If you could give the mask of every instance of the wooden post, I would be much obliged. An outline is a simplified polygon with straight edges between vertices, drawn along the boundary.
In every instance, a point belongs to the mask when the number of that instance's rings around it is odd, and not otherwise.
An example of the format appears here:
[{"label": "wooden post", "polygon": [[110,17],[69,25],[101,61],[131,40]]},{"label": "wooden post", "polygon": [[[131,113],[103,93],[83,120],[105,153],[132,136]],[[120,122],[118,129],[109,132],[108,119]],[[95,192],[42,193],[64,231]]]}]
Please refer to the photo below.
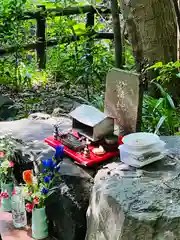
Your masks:
[{"label": "wooden post", "polygon": [[36,50],[37,54],[37,58],[38,68],[41,69],[45,69],[46,65],[46,19],[44,14],[46,9],[44,5],[41,5],[37,7],[40,9],[41,9],[38,16],[36,20],[37,20],[37,31],[36,29],[37,45]]},{"label": "wooden post", "polygon": [[86,60],[87,60],[89,65],[88,68],[87,75],[85,81],[85,85],[87,92],[88,100],[90,99],[89,90],[89,80],[91,80],[91,76],[90,76],[92,71],[89,71],[89,68],[90,70],[93,64],[93,57],[91,49],[92,51],[92,43],[93,45],[92,41],[93,41],[91,34],[92,36],[94,32],[93,28],[94,24],[94,13],[89,12],[88,14],[87,12],[86,19],[86,25],[87,31],[90,37],[89,38],[87,41],[86,48]]},{"label": "wooden post", "polygon": [[86,26],[87,30],[90,35],[90,38],[88,42],[87,40],[86,50],[87,48],[87,54],[86,58],[89,62],[91,65],[93,62],[93,55],[91,53],[92,43],[92,39],[91,34],[93,34],[94,30],[93,32],[94,20],[94,13],[89,13],[91,12],[87,13],[86,18]]},{"label": "wooden post", "polygon": [[118,68],[122,68],[122,54],[123,50],[122,46],[121,31],[119,15],[119,8],[117,0],[111,0],[111,8],[112,14],[113,28],[114,34],[115,52],[115,67]]}]

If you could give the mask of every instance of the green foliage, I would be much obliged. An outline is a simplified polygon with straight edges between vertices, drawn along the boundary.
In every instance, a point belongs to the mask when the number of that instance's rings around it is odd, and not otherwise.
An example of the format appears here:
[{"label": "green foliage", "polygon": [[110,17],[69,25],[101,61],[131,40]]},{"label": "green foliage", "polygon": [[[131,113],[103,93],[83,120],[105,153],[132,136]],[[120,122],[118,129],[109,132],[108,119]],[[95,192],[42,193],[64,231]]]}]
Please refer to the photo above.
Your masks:
[{"label": "green foliage", "polygon": [[179,72],[180,65],[180,61],[175,61],[177,62],[170,62],[166,64],[161,63],[163,62],[158,62],[148,68],[147,70],[153,70],[155,75],[154,81],[155,80],[161,84],[166,91],[167,91],[172,95],[174,99],[178,101],[180,92],[178,89],[179,89],[180,71]]},{"label": "green foliage", "polygon": [[24,161],[22,157],[22,155],[19,150],[18,148],[20,143],[22,142],[18,142],[20,141],[12,137],[7,135],[8,136],[4,136],[0,138],[0,152],[1,152],[5,153],[6,159],[9,161],[14,161],[12,162],[20,164],[24,163]]},{"label": "green foliage", "polygon": [[158,99],[156,99],[150,96],[146,95],[145,94],[143,105],[143,115],[142,130],[145,131],[151,132],[155,132],[161,135],[173,135],[177,134],[178,131],[180,126],[179,121],[179,115],[172,99],[168,93],[163,89],[161,85],[155,82],[154,84],[155,84],[158,89],[161,93],[162,97]]},{"label": "green foliage", "polygon": [[29,76],[29,68],[34,68],[34,66],[26,60],[27,53],[23,51],[22,46],[29,43],[29,38],[34,39],[31,35],[31,31],[32,26],[35,21],[34,20],[28,21],[24,21],[20,20],[30,3],[28,0],[0,0],[0,47],[4,49],[5,48],[13,46],[15,50],[14,54],[0,58],[0,82],[18,90],[20,90],[25,87],[31,87],[31,80]]},{"label": "green foliage", "polygon": [[158,71],[158,75],[155,79],[163,83],[167,83],[171,82],[178,77],[179,79],[180,77],[179,69],[180,67],[180,61],[175,61],[177,62],[170,62],[166,64],[161,63],[163,62],[158,62],[156,63],[147,69],[149,70],[154,69],[152,70]]},{"label": "green foliage", "polygon": [[21,153],[20,149],[18,149],[20,142],[14,138],[10,136],[7,135],[0,138],[0,153],[4,155],[2,156],[0,156],[0,182],[3,183],[11,183],[14,179],[14,172],[13,168],[15,164],[20,164],[24,163],[24,160]]},{"label": "green foliage", "polygon": [[1,160],[0,175],[0,180],[1,184],[7,184],[13,182],[13,167],[11,167],[10,162],[6,157],[1,157],[0,160]]},{"label": "green foliage", "polygon": [[[52,79],[63,82],[67,89],[73,85],[83,85],[89,97],[90,88],[94,89],[93,90],[93,94],[104,90],[105,82],[105,77],[109,69],[114,66],[114,52],[112,44],[112,41],[108,40],[94,41],[92,36],[91,40],[87,37],[82,37],[79,41],[66,44],[62,44],[47,50],[48,57],[47,68],[49,74]],[[85,27],[85,20],[84,15],[80,15],[77,17],[63,17],[59,18],[55,17],[47,20],[49,26],[47,34],[49,39],[56,38],[61,42],[62,36],[77,35],[81,35],[86,33],[90,30]],[[96,21],[93,29],[97,31],[106,25],[100,22]]]},{"label": "green foliage", "polygon": [[98,96],[96,96],[91,103],[93,105],[98,109],[103,112],[104,112],[104,96],[102,95]]},{"label": "green foliage", "polygon": [[[0,10],[1,15],[0,20],[0,44],[2,48],[10,46],[15,46],[16,50],[15,54],[7,57],[0,58],[0,82],[7,85],[16,90],[20,91],[24,88],[30,88],[39,81],[42,84],[46,83],[48,79],[63,82],[66,89],[73,85],[82,85],[86,90],[86,94],[89,100],[95,94],[104,91],[105,83],[105,77],[110,68],[114,66],[114,48],[111,40],[94,41],[93,35],[91,38],[83,37],[78,41],[70,43],[58,45],[55,47],[47,49],[47,69],[40,74],[36,69],[36,56],[34,51],[28,52],[22,50],[22,46],[28,43],[31,43],[36,40],[35,31],[36,33],[36,20],[30,20],[24,21],[20,20],[26,10],[36,11],[38,4],[45,5],[46,8],[51,8],[73,6],[81,6],[88,3],[84,1],[82,2],[71,0],[62,1],[58,0],[53,2],[44,0],[18,0],[0,0],[1,5]],[[112,29],[108,28],[110,24],[97,12],[95,19],[95,26],[91,29],[86,27],[85,15],[56,17],[53,13],[47,16],[47,30],[46,34],[47,40],[52,39],[56,39],[60,43],[63,37],[71,35],[78,36],[86,33],[90,31],[108,31]],[[125,69],[132,69],[134,65],[131,48],[127,44],[125,54],[126,58]],[[90,94],[91,90],[93,91],[91,97]]]},{"label": "green foliage", "polygon": [[[105,81],[107,72],[115,65],[114,58],[114,48],[112,40],[94,40],[94,36],[90,37],[81,37],[80,41],[70,42],[64,44],[60,44],[63,38],[72,35],[77,36],[85,34],[92,30],[100,32],[105,31],[109,32],[112,31],[111,20],[106,20],[106,18],[97,12],[95,16],[95,23],[92,29],[86,27],[86,14],[69,16],[57,17],[52,13],[47,16],[46,21],[46,40],[55,39],[59,44],[56,46],[47,48],[47,61],[46,70],[41,71],[37,70],[36,57],[36,51],[25,51],[22,46],[36,41],[36,20],[28,20],[24,21],[20,20],[25,11],[37,11],[37,4],[43,5],[47,8],[82,6],[90,3],[71,0],[62,1],[58,0],[54,1],[38,0],[0,0],[1,5],[0,8],[0,48],[6,48],[11,46],[15,46],[15,53],[11,55],[0,56],[0,83],[7,86],[12,90],[14,98],[14,93],[22,92],[22,98],[20,102],[17,98],[14,106],[19,110],[19,114],[16,118],[26,117],[37,109],[36,106],[44,102],[45,97],[39,96],[29,95],[29,89],[33,92],[37,85],[39,87],[38,91],[42,91],[47,82],[52,83],[56,82],[61,85],[60,94],[65,94],[69,92],[75,95],[81,95],[82,98],[86,98],[98,107],[102,112],[104,109],[103,96],[105,88]],[[124,69],[133,70],[135,65],[131,47],[128,43],[125,47],[126,50],[124,54],[126,59]]]}]

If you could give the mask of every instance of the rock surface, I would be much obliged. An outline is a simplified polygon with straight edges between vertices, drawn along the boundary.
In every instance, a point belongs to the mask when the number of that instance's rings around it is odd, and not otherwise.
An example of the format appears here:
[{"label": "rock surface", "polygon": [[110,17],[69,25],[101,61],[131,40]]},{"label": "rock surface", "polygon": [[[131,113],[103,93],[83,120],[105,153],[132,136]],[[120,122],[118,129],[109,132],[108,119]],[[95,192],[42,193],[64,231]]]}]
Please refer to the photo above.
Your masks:
[{"label": "rock surface", "polygon": [[44,140],[46,137],[51,136],[53,132],[53,128],[52,126],[58,122],[63,129],[69,129],[71,126],[71,120],[67,118],[63,117],[55,118],[49,118],[44,120],[39,117],[38,116],[38,120],[27,119],[23,119],[15,121],[10,121],[0,122],[0,135],[9,134],[15,136],[15,137],[23,140],[24,141],[40,140]]},{"label": "rock surface", "polygon": [[93,179],[86,173],[82,169],[78,168],[71,164],[64,163],[61,167],[61,179],[56,184],[58,187],[54,193],[48,199],[46,203],[47,209],[47,213],[48,219],[52,221],[53,229],[53,235],[57,237],[57,239],[62,240],[84,240],[86,233],[86,212],[89,204],[89,200],[93,183]]},{"label": "rock surface", "polygon": [[118,162],[110,163],[98,172],[94,180],[93,191],[91,197],[90,205],[87,212],[87,218],[88,224],[86,240],[160,240],[180,240],[180,176],[180,137],[166,137],[162,138],[167,142],[170,157],[145,167],[139,171]]},{"label": "rock surface", "polygon": [[29,115],[28,119],[33,120],[46,120],[51,118],[51,115],[45,113],[39,112],[35,112],[37,113],[33,113]]}]

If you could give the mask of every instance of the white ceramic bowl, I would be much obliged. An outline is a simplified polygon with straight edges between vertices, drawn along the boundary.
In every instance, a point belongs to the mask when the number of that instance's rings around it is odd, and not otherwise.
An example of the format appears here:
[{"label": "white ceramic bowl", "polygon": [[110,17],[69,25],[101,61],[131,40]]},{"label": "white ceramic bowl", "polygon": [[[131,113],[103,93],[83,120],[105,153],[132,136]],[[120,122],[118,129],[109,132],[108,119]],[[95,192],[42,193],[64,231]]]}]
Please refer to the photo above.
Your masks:
[{"label": "white ceramic bowl", "polygon": [[156,144],[160,141],[160,139],[158,135],[152,133],[140,132],[138,133],[134,133],[124,136],[124,138],[122,140],[125,145],[130,149],[138,149],[138,150],[147,148],[151,147]]}]

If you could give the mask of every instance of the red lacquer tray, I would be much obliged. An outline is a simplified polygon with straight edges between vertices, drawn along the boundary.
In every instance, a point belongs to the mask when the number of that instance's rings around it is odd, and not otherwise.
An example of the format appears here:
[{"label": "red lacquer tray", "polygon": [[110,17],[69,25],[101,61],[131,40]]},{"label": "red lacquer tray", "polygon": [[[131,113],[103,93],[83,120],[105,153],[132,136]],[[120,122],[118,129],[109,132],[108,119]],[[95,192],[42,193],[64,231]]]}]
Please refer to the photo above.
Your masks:
[{"label": "red lacquer tray", "polygon": [[[85,158],[83,153],[79,152],[76,152],[66,146],[64,146],[64,150],[65,154],[72,158],[74,160],[79,164],[85,166],[92,166],[103,162],[108,160],[113,157],[115,157],[119,155],[119,151],[111,152],[107,152],[101,156],[99,156],[95,155],[92,151],[94,147],[95,146],[89,145],[90,155],[90,157],[86,158]],[[53,136],[51,136],[45,139],[45,141],[46,143],[54,148],[57,146],[62,145],[64,145],[60,142],[62,141],[56,140],[55,141]],[[119,143],[121,144],[121,138]],[[76,134],[73,135],[77,136]]]}]

